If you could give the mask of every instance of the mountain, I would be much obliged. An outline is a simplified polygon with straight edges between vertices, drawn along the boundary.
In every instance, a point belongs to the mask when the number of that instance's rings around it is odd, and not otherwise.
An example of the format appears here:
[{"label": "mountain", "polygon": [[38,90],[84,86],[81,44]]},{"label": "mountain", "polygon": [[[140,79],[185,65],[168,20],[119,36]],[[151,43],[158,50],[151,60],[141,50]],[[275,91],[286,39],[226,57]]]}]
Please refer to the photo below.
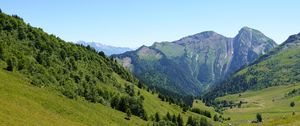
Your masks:
[{"label": "mountain", "polygon": [[257,30],[246,27],[243,27],[235,37],[233,38],[226,37],[212,31],[208,31],[185,37],[173,42],[168,42],[154,43],[151,47],[143,46],[136,50],[117,55],[113,55],[123,66],[129,68],[139,79],[155,89],[167,89],[178,93],[187,95],[188,94],[199,95],[204,90],[211,86],[211,85],[223,80],[242,67],[252,62],[261,55],[267,52],[277,46],[275,42]]},{"label": "mountain", "polygon": [[88,46],[88,45],[92,47],[98,51],[102,51],[107,55],[109,56],[115,54],[120,54],[128,51],[132,51],[132,49],[131,48],[123,47],[117,47],[108,45],[100,44],[102,43],[91,42],[79,41],[75,43],[77,44],[87,46]]},{"label": "mountain", "polygon": [[[89,46],[78,45],[70,42],[66,42],[58,37],[49,34],[45,32],[40,28],[33,27],[23,21],[23,19],[16,15],[11,16],[0,12],[0,114],[0,119],[1,125],[124,125],[129,126],[134,125],[138,126],[155,125],[174,125],[187,122],[187,117],[192,116],[197,121],[201,121],[206,124],[211,123],[219,126],[219,122],[215,122],[209,117],[189,111],[188,109],[182,109],[189,107],[183,101],[179,101],[164,96],[148,88],[138,80],[128,71],[120,65],[113,59],[104,55],[102,52],[98,52]],[[190,106],[192,106],[193,98],[191,102]],[[154,120],[155,115],[158,119]]]},{"label": "mountain", "polygon": [[207,93],[205,97],[209,98],[213,98],[227,94],[242,92],[250,89],[254,90],[280,85],[295,84],[300,82],[300,33],[295,35],[290,36],[287,40],[276,48],[257,59],[257,60],[248,66],[234,74],[232,77],[225,81],[214,87]]}]

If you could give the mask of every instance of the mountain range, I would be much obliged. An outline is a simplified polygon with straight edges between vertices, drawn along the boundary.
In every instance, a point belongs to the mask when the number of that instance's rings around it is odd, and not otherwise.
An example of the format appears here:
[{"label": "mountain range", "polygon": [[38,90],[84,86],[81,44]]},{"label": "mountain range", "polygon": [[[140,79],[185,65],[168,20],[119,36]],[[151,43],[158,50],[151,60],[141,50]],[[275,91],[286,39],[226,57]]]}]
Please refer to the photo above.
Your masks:
[{"label": "mountain range", "polygon": [[107,45],[101,44],[102,43],[92,42],[79,41],[75,43],[77,44],[86,46],[90,45],[89,46],[97,50],[98,51],[102,51],[107,55],[109,56],[115,54],[120,54],[128,51],[132,51],[133,49],[126,47],[119,47]]},{"label": "mountain range", "polygon": [[131,70],[139,80],[143,81],[151,87],[158,89],[166,89],[178,93],[188,95],[198,95],[212,85],[222,81],[244,66],[253,62],[261,55],[266,53],[278,45],[272,40],[259,31],[248,27],[243,27],[234,38],[226,37],[213,31],[208,31],[185,37],[172,42],[167,42],[155,43],[151,46],[142,46],[136,50],[117,55],[113,55],[123,66]]}]

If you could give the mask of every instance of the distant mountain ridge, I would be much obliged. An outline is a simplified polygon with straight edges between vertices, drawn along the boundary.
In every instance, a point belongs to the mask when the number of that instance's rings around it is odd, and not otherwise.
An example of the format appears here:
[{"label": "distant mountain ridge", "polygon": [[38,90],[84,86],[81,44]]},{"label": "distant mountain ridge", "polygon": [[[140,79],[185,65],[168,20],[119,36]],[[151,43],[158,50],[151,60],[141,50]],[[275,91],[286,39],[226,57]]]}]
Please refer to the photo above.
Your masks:
[{"label": "distant mountain ridge", "polygon": [[83,41],[79,41],[77,42],[76,43],[76,44],[80,44],[85,46],[89,46],[88,45],[94,48],[98,51],[102,51],[107,55],[109,56],[115,54],[120,54],[128,51],[132,51],[133,49],[126,47],[119,47],[107,45],[95,42],[87,42]]},{"label": "distant mountain ridge", "polygon": [[128,68],[141,80],[147,83],[151,87],[167,89],[178,93],[198,95],[213,84],[223,80],[243,66],[252,62],[262,54],[265,53],[278,45],[273,40],[267,37],[262,33],[257,30],[246,27],[243,27],[235,37],[233,38],[226,37],[213,31],[208,31],[185,37],[173,42],[168,42],[154,43],[151,47],[143,46],[136,50],[127,52],[119,55],[113,55],[117,60],[123,64],[123,66]]}]

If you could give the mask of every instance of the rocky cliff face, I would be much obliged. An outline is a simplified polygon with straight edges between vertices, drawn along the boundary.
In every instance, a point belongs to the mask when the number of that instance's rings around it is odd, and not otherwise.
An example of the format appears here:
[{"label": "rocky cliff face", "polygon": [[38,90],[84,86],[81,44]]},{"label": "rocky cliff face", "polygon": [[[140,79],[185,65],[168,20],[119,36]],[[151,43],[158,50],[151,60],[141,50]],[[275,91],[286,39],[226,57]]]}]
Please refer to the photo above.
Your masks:
[{"label": "rocky cliff face", "polygon": [[156,43],[149,47],[144,46],[136,50],[122,54],[112,56],[118,59],[124,66],[129,68],[136,76],[150,86],[172,90],[172,91],[183,94],[192,94],[197,95],[213,84],[222,80],[230,75],[243,66],[252,62],[262,54],[263,54],[276,46],[275,42],[258,31],[247,27],[245,27],[240,30],[238,35],[233,38],[226,37],[212,31],[208,31],[185,37],[176,41]]},{"label": "rocky cliff face", "polygon": [[[298,84],[300,81],[300,33],[298,34],[292,35],[284,42],[280,45],[268,52],[267,51],[268,47],[271,48],[272,42],[263,36],[261,40],[265,40],[265,50],[259,46],[255,46],[253,50],[257,50],[257,53],[261,53],[265,52],[267,53],[261,56],[256,60],[247,66],[232,75],[231,78],[224,81],[220,84],[215,86],[208,91],[204,96],[207,99],[211,99],[228,94],[243,92],[250,89],[254,89],[257,90],[273,86],[283,85],[290,84]],[[239,56],[242,58],[241,62],[245,62],[247,60],[252,60],[241,56],[248,54],[246,53],[240,53],[244,55]],[[247,33],[247,37],[252,34]],[[231,62],[236,62],[239,60],[233,61]],[[251,50],[249,52],[253,53]]]},{"label": "rocky cliff face", "polygon": [[234,37],[233,42],[233,49],[234,47],[233,54],[234,52],[233,57],[229,67],[228,73],[229,75],[233,73],[237,70],[241,68],[243,66],[248,64],[252,62],[259,57],[259,55],[265,54],[267,52],[273,48],[277,46],[277,44],[271,39],[265,36],[264,34],[257,30],[246,27],[244,27],[239,31],[238,35]]}]

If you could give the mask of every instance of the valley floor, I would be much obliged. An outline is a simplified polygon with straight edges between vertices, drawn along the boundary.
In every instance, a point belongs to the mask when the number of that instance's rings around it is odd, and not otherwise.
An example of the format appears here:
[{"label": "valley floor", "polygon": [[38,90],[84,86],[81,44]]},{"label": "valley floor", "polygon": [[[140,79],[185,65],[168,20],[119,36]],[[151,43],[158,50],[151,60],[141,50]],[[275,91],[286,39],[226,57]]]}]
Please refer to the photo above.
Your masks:
[{"label": "valley floor", "polygon": [[[232,108],[227,108],[223,115],[231,117],[231,121],[228,122],[234,125],[258,125],[250,122],[256,120],[256,114],[261,112],[263,119],[263,125],[300,125],[300,105],[299,107],[300,99],[300,95],[298,94],[291,96],[287,96],[288,93],[295,89],[300,89],[300,85],[288,85],[284,86],[273,87],[257,91],[247,91],[243,93],[230,95],[225,96],[217,99],[218,100],[222,100],[233,101],[236,103],[243,102],[240,108],[236,107]],[[295,106],[291,108],[290,103],[295,101]],[[293,112],[295,113],[293,116]]]}]

